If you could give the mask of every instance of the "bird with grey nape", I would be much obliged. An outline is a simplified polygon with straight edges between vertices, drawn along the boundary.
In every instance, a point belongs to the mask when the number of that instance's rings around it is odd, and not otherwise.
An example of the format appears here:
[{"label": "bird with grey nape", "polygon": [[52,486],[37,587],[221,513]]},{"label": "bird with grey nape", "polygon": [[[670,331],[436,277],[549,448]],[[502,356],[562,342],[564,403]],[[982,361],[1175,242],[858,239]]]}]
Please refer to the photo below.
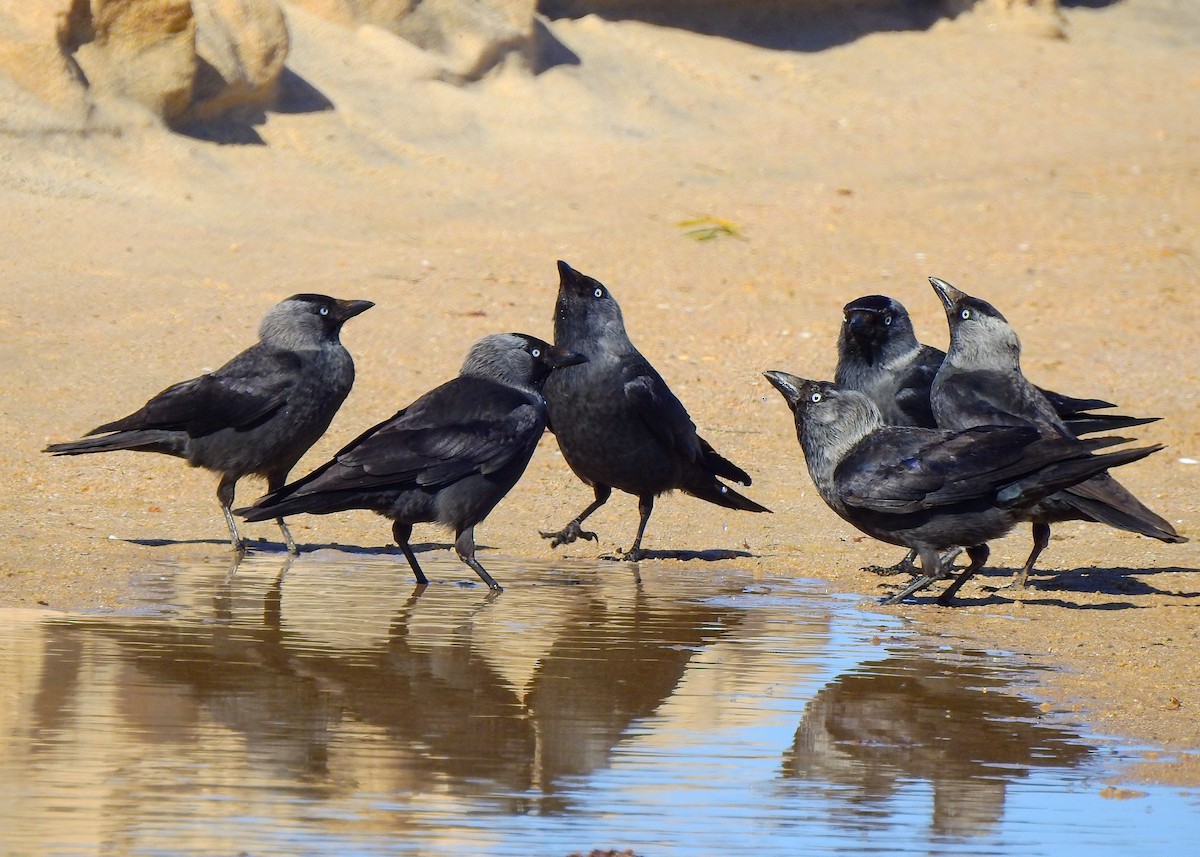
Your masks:
[{"label": "bird with grey nape", "polygon": [[893,604],[952,574],[940,555],[952,547],[965,546],[971,562],[936,600],[947,607],[962,585],[987,562],[989,541],[1002,536],[1027,517],[1030,509],[1043,498],[1113,467],[1138,460],[1162,448],[1157,446],[1094,454],[1125,439],[1106,437],[1081,440],[1065,436],[1046,436],[1030,426],[982,426],[961,431],[887,425],[875,404],[865,394],[830,383],[806,380],[781,371],[763,373],[784,398],[793,413],[797,436],[817,492],[835,513],[872,538],[917,550],[923,574],[883,602]]},{"label": "bird with grey nape", "polygon": [[[940,427],[954,430],[983,425],[1031,426],[1049,436],[1075,437],[1069,423],[1062,419],[1044,393],[1026,379],[1020,367],[1021,344],[1015,330],[993,305],[965,293],[934,276],[929,281],[943,304],[950,328],[950,346],[931,388],[931,408]],[[1029,510],[1027,518],[1032,524],[1033,548],[1015,583],[1024,588],[1038,558],[1050,541],[1050,523],[1072,520],[1096,522],[1170,543],[1187,542],[1170,523],[1149,509],[1111,475],[1104,473],[1049,496]]]},{"label": "bird with grey nape", "polygon": [[564,367],[584,362],[586,357],[550,345],[534,337],[516,333],[488,335],[471,346],[458,376],[416,399],[393,416],[366,431],[312,473],[269,494],[237,513],[252,521],[298,513],[325,514],[355,509],[371,510],[393,521],[393,535],[420,586],[428,583],[409,542],[415,523],[436,523],[454,529],[456,554],[494,591],[502,589],[477,560],[473,530],[515,485],[531,458],[546,425],[546,404],[541,390],[548,376]]},{"label": "bird with grey nape", "polygon": [[[932,382],[945,357],[943,350],[918,342],[910,315],[899,301],[884,295],[865,295],[845,304],[837,346],[838,358],[834,379],[837,384],[866,394],[876,404],[887,424],[925,427],[937,427],[929,400]],[[1154,422],[1158,417],[1141,418],[1115,414],[1096,414],[1091,411],[1110,409],[1116,405],[1100,399],[1079,399],[1043,389],[1042,393],[1075,435],[1114,430]],[[867,569],[879,574],[918,573],[911,551],[900,563],[887,567],[873,566]]]},{"label": "bird with grey nape", "polygon": [[[48,445],[44,451],[56,455],[76,455],[123,450],[160,453],[185,459],[190,465],[220,473],[217,493],[234,551],[240,555],[246,548],[231,512],[237,482],[250,474],[265,477],[269,491],[283,486],[293,466],[324,433],[354,385],[354,360],[339,339],[342,324],[375,305],[367,300],[338,300],[321,294],[297,294],[275,305],[260,322],[259,341],[215,371],[165,389],[130,416],[96,427],[81,440]],[[277,521],[289,553],[298,549],[282,516]]]},{"label": "bird with grey nape", "polygon": [[597,540],[596,533],[582,530],[583,521],[610,498],[613,487],[638,497],[639,522],[633,545],[620,558],[633,561],[643,558],[642,539],[657,496],[675,489],[725,508],[755,512],[770,511],[720,482],[723,478],[748,486],[752,480],[745,471],[722,456],[699,435],[685,407],[628,337],[619,305],[605,285],[559,261],[559,285],[554,319],[555,345],[586,355],[589,362],[555,373],[546,383],[550,430],[554,433],[564,458],[574,473],[594,490],[594,501],[561,530],[541,533],[555,547],[580,539]]}]

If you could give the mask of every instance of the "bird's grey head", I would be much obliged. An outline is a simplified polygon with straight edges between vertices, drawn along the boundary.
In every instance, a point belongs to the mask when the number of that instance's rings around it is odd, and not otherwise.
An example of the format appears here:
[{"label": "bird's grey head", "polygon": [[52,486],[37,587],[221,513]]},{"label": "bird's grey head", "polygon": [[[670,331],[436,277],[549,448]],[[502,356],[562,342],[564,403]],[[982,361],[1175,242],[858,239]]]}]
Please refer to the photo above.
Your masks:
[{"label": "bird's grey head", "polygon": [[560,279],[554,321],[555,340],[558,345],[587,354],[604,352],[620,353],[632,347],[625,330],[622,313],[619,306],[607,288],[597,280],[573,269],[561,260],[557,262]]},{"label": "bird's grey head", "polygon": [[919,347],[909,315],[904,306],[892,298],[881,295],[867,295],[845,304],[838,345],[839,357],[843,360],[858,358],[870,366],[885,362],[890,358],[908,353]]},{"label": "bird's grey head", "polygon": [[809,469],[816,482],[819,474],[829,475],[851,449],[871,432],[885,424],[877,406],[865,394],[828,382],[807,380],[785,372],[773,370],[763,374],[781,394],[794,414],[797,435],[804,452]]},{"label": "bird's grey head", "polygon": [[278,303],[269,311],[260,324],[259,335],[262,342],[268,345],[289,350],[304,350],[320,348],[325,343],[338,341],[341,328],[346,321],[374,306],[373,302],[364,300],[340,300],[318,294],[297,294]]},{"label": "bird's grey head", "polygon": [[536,337],[519,333],[501,333],[486,336],[475,343],[469,350],[459,374],[489,378],[511,386],[540,391],[546,379],[554,369],[586,362],[587,357],[550,344]]},{"label": "bird's grey head", "polygon": [[950,342],[946,360],[954,367],[965,370],[1018,370],[1020,363],[1020,341],[1014,329],[997,309],[985,301],[972,297],[936,277],[930,277],[930,282],[942,303],[946,313],[950,332]]}]

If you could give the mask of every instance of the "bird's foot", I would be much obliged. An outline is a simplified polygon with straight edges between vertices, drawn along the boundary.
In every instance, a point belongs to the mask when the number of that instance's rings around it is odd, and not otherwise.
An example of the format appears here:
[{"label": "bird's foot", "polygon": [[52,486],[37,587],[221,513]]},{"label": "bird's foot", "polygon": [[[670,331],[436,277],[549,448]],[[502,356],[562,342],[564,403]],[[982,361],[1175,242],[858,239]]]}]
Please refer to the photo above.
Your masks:
[{"label": "bird's foot", "polygon": [[903,574],[916,575],[921,573],[919,568],[906,561],[902,561],[894,565],[890,566],[871,565],[863,567],[859,570],[881,576],[891,576]]},{"label": "bird's foot", "polygon": [[573,520],[560,531],[552,532],[540,531],[540,535],[544,538],[550,539],[552,548],[571,543],[580,538],[590,541],[598,541],[597,533],[583,530],[579,521]]}]

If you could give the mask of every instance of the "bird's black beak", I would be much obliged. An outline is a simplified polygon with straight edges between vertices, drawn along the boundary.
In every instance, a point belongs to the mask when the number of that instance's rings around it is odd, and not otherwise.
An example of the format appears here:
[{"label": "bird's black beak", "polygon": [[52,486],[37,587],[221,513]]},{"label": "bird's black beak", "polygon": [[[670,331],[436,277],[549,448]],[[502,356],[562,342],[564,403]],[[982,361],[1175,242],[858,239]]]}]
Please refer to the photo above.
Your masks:
[{"label": "bird's black beak", "polygon": [[941,301],[947,313],[952,313],[957,302],[968,296],[943,280],[932,276],[928,278],[931,285]]},{"label": "bird's black beak", "polygon": [[576,292],[583,291],[587,286],[584,275],[569,266],[566,262],[559,260],[557,264],[560,280],[559,285],[560,289],[569,289]]},{"label": "bird's black beak", "polygon": [[545,361],[552,369],[556,369],[588,362],[588,358],[584,355],[580,353],[571,351],[557,346],[551,346],[547,352],[545,357]]},{"label": "bird's black beak", "polygon": [[786,372],[775,370],[770,370],[763,373],[764,377],[780,392],[791,409],[795,411],[804,401],[804,388],[812,382]]},{"label": "bird's black beak", "polygon": [[342,323],[362,313],[376,305],[372,301],[364,300],[338,300],[334,303],[336,307],[335,311],[337,320]]}]

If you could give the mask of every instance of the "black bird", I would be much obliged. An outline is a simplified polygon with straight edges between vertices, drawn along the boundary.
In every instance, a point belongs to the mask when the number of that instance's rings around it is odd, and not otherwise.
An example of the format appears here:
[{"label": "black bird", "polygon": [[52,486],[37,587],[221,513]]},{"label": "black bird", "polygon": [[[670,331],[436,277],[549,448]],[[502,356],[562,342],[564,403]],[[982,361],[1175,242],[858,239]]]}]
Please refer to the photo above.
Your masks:
[{"label": "black bird", "polygon": [[[930,389],[946,352],[917,341],[909,313],[899,301],[882,295],[868,295],[846,304],[838,344],[838,360],[834,383],[865,393],[876,405],[888,424],[937,428],[930,402]],[[1114,430],[1154,422],[1160,418],[1089,413],[1116,407],[1113,403],[1098,399],[1081,399],[1038,388],[1074,435]]]},{"label": "black bird", "polygon": [[1081,441],[1067,436],[1047,436],[1030,426],[982,426],[960,431],[886,425],[877,407],[864,394],[826,382],[808,381],[782,371],[769,371],[763,374],[781,393],[794,413],[797,435],[817,491],[833,511],[870,537],[918,551],[923,575],[883,603],[894,603],[950,574],[940,554],[955,546],[966,546],[971,563],[936,600],[943,607],[988,558],[987,542],[1003,535],[1028,517],[1029,510],[1045,497],[1113,467],[1138,460],[1162,448],[1157,446],[1092,455],[1094,451],[1124,441],[1110,436]]},{"label": "black bird", "polygon": [[675,489],[726,508],[757,512],[770,511],[719,482],[720,477],[749,486],[750,475],[714,451],[710,444],[699,436],[689,414],[658,373],[628,339],[619,305],[604,285],[558,261],[559,283],[554,328],[556,346],[587,355],[588,363],[555,373],[546,384],[550,424],[566,462],[579,478],[594,489],[595,500],[560,531],[540,533],[555,547],[581,538],[596,540],[596,534],[582,530],[581,523],[609,499],[613,487],[637,497],[640,519],[633,546],[621,558],[636,561],[645,555],[640,545],[657,496]]},{"label": "black bird", "polygon": [[[930,402],[930,391],[933,380],[945,357],[945,352],[917,340],[909,313],[899,301],[883,295],[866,295],[845,304],[838,342],[838,361],[834,378],[835,383],[866,394],[876,405],[887,424],[937,428]],[[1041,390],[1075,435],[1114,430],[1156,421],[1157,417],[1141,418],[1118,415],[1099,415],[1090,412],[1116,407],[1112,403],[1097,399],[1080,399],[1045,390]],[[915,554],[911,552],[900,563],[889,567],[872,566],[867,569],[878,574],[916,573]]]},{"label": "black bird", "polygon": [[[231,512],[237,481],[250,474],[266,477],[269,491],[282,487],[295,464],[324,433],[354,384],[354,363],[339,337],[343,323],[375,305],[367,300],[339,300],[320,294],[297,294],[275,305],[261,321],[258,343],[245,350],[216,371],[166,388],[133,414],[91,430],[83,440],[49,445],[44,451],[62,456],[125,450],[163,453],[185,459],[191,465],[221,473],[217,492],[235,553],[246,551]],[[278,522],[289,553],[298,550],[282,516]]]},{"label": "black bird", "polygon": [[552,370],[583,362],[585,358],[527,335],[511,333],[490,335],[473,344],[457,377],[428,392],[384,422],[369,429],[309,475],[258,500],[253,506],[236,512],[251,521],[299,513],[324,514],[354,509],[371,510],[394,521],[393,535],[420,585],[428,582],[409,543],[414,523],[437,523],[455,529],[457,554],[493,591],[502,589],[476,559],[473,530],[520,479],[546,426],[546,405],[541,390]]},{"label": "black bird", "polygon": [[[949,429],[963,429],[981,425],[1032,426],[1047,436],[1075,437],[1070,424],[1062,419],[1044,393],[1026,379],[1020,368],[1020,343],[1016,332],[1000,312],[987,302],[969,296],[934,276],[929,280],[944,305],[950,329],[950,347],[931,389],[931,406],[939,426]],[[1034,546],[1019,576],[1017,586],[1024,587],[1036,561],[1049,542],[1051,523],[1069,520],[1098,522],[1174,544],[1187,541],[1164,519],[1149,509],[1110,475],[1102,474],[1048,497],[1030,511]]]}]

